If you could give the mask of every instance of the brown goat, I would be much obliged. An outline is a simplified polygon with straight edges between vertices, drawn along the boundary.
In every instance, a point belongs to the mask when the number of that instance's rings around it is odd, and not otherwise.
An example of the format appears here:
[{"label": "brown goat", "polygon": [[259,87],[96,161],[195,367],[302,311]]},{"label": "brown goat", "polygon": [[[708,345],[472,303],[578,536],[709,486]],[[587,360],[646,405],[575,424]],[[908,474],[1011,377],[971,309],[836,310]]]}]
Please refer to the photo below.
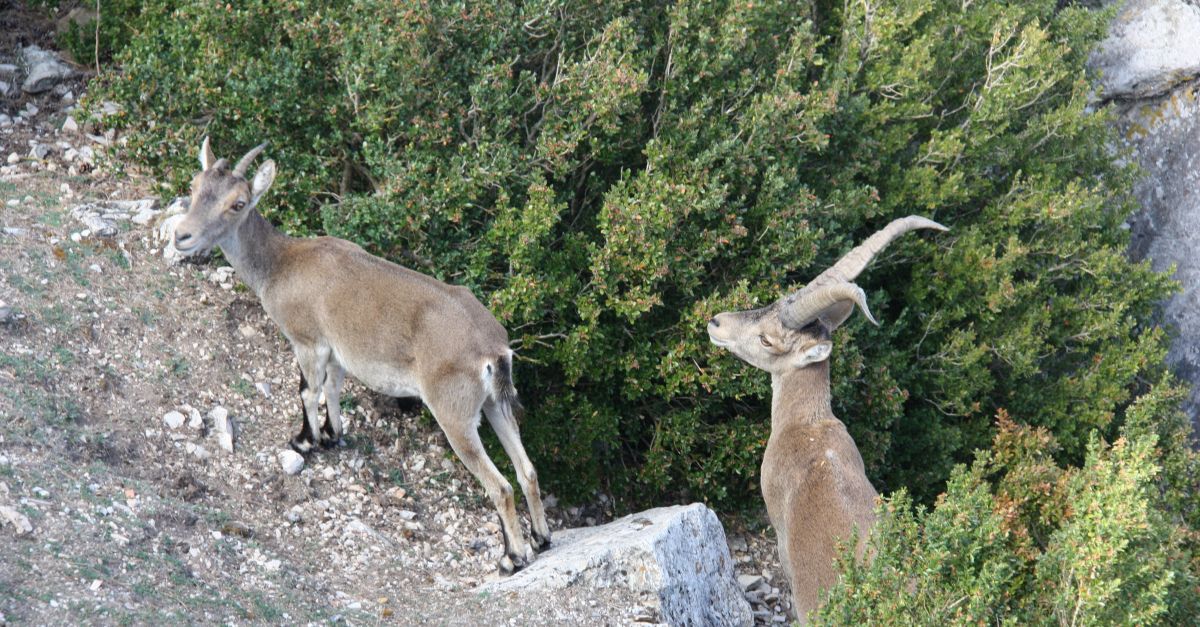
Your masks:
[{"label": "brown goat", "polygon": [[877,494],[865,474],[863,460],[850,434],[832,412],[828,360],[832,346],[830,336],[858,306],[873,324],[864,292],[852,282],[878,252],[900,235],[914,229],[947,229],[923,217],[913,216],[893,221],[797,292],[761,309],[717,314],[707,325],[711,341],[748,363],[771,374],[773,391],[771,431],[761,468],[761,488],[771,522],[777,534],[781,562],[792,584],[794,609],[799,620],[805,623],[808,613],[821,605],[821,596],[837,579],[836,557],[838,541],[856,541],[858,558],[862,559],[866,538],[875,521],[874,510]]},{"label": "brown goat", "polygon": [[[484,487],[500,515],[505,551],[500,563],[501,572],[512,572],[533,560],[533,549],[525,540],[516,514],[513,490],[486,453],[478,433],[481,408],[513,463],[530,511],[534,544],[539,548],[549,545],[550,537],[534,468],[521,443],[516,416],[521,409],[512,380],[512,357],[506,330],[470,292],[371,255],[353,243],[332,237],[292,238],[278,231],[258,213],[255,207],[275,178],[274,161],[265,162],[248,182],[245,170],[266,144],[255,148],[231,168],[226,160],[215,160],[206,137],[200,151],[201,172],[193,179],[190,209],[174,231],[175,247],[186,256],[219,246],[241,279],[257,294],[265,310],[292,345],[301,373],[301,398],[305,415],[302,430],[290,443],[301,453],[310,451],[319,432],[324,446],[335,446],[343,434],[338,399],[347,372],[376,392],[399,397],[419,397],[429,408],[457,455]],[[326,402],[326,423],[321,427],[318,412],[322,391]]]}]

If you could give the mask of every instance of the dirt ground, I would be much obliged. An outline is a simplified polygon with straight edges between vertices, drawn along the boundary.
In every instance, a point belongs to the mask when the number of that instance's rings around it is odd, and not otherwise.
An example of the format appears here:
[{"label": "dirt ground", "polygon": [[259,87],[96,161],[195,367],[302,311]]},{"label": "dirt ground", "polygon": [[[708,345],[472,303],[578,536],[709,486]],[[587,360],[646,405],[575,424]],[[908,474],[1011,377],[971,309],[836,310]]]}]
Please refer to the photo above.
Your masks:
[{"label": "dirt ground", "polygon": [[[312,454],[300,475],[285,475],[276,456],[299,426],[298,375],[289,348],[252,293],[210,260],[172,265],[161,257],[153,222],[143,227],[112,201],[152,198],[153,182],[117,162],[119,140],[63,128],[71,102],[86,88],[82,78],[42,95],[0,98],[0,112],[14,120],[0,132],[0,162],[0,481],[0,506],[10,507],[30,522],[28,534],[0,521],[0,624],[229,623],[569,624],[590,625],[653,623],[658,618],[646,600],[622,590],[576,590],[539,599],[488,597],[473,590],[495,574],[502,547],[496,517],[479,486],[450,452],[444,438],[427,414],[349,383],[343,402],[349,425],[344,447]],[[767,583],[750,593],[759,623],[778,622],[785,593],[768,531],[735,531],[726,523],[739,574],[768,574]],[[590,504],[552,504],[548,509],[552,529],[604,522],[617,513],[602,499]],[[89,202],[108,212],[117,232],[109,236],[93,232],[71,210]],[[222,451],[212,414],[226,409],[236,425],[236,449]],[[184,424],[171,428],[163,419],[172,410],[182,413]],[[11,63],[11,50],[0,50],[0,63]]]}]

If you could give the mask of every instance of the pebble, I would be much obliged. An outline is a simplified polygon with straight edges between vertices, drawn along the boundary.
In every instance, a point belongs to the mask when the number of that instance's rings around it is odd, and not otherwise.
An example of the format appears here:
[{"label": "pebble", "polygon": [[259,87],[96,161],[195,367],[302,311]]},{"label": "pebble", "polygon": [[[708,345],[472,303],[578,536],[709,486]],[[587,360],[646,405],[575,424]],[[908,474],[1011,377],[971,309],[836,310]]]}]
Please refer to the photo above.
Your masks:
[{"label": "pebble", "polygon": [[13,152],[8,155],[7,159],[7,163],[10,165],[16,164],[20,161],[20,157],[18,153]]},{"label": "pebble", "polygon": [[188,453],[193,455],[197,458],[203,460],[208,459],[211,455],[206,448],[201,445],[189,442],[184,446]]},{"label": "pebble", "polygon": [[15,527],[17,535],[24,535],[32,532],[32,525],[29,520],[25,515],[13,508],[8,506],[0,506],[0,517]]},{"label": "pebble", "polygon": [[181,426],[184,422],[184,417],[182,413],[173,410],[173,411],[168,412],[163,416],[163,420],[166,425],[172,429],[175,429]]},{"label": "pebble", "polygon": [[299,523],[303,521],[303,515],[301,506],[296,505],[289,509],[285,516],[288,521],[294,523]]},{"label": "pebble", "polygon": [[742,574],[737,576],[738,583],[744,591],[752,590],[765,583],[765,579],[760,575],[746,574]]},{"label": "pebble", "polygon": [[78,132],[79,128],[77,123],[72,116],[67,116],[64,122],[62,127],[62,131],[72,133]]},{"label": "pebble", "polygon": [[277,456],[283,470],[286,474],[293,475],[297,474],[304,468],[304,458],[298,453],[292,450],[280,450]]},{"label": "pebble", "polygon": [[186,405],[185,408],[189,414],[189,420],[188,424],[191,429],[199,430],[203,425],[203,417],[197,409]]},{"label": "pebble", "polygon": [[94,273],[102,273],[102,269],[100,265],[96,264],[92,264],[89,266],[89,270]]},{"label": "pebble", "polygon": [[271,386],[270,382],[256,382],[255,385],[256,390],[266,398],[272,398]]},{"label": "pebble", "polygon": [[244,325],[239,328],[239,331],[243,338],[247,339],[251,339],[257,336],[258,334],[257,330],[253,327],[249,325]]},{"label": "pebble", "polygon": [[385,494],[387,502],[393,505],[399,505],[403,503],[407,494],[404,488],[397,486],[387,490]]}]

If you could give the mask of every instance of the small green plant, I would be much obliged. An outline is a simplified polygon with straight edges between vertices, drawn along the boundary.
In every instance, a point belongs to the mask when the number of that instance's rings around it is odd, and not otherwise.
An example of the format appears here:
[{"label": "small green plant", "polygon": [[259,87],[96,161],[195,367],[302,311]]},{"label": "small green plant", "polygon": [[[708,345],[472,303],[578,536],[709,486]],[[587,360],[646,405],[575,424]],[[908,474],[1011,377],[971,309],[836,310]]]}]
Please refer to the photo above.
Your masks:
[{"label": "small green plant", "polygon": [[186,359],[181,356],[175,356],[171,357],[167,365],[167,373],[178,379],[186,379],[190,370],[190,365]]}]

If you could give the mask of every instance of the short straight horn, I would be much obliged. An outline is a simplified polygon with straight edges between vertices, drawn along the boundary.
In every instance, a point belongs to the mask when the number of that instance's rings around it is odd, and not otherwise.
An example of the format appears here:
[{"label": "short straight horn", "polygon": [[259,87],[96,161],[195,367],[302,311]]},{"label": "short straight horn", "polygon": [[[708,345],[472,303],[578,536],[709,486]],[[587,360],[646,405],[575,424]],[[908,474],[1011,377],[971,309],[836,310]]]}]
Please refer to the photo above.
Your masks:
[{"label": "short straight horn", "polygon": [[947,227],[923,217],[913,215],[894,220],[845,255],[835,264],[810,281],[805,289],[833,283],[852,282],[861,273],[874,257],[898,237],[912,230],[921,229],[932,229],[947,232]]},{"label": "short straight horn", "polygon": [[267,141],[253,148],[241,158],[234,168],[233,173],[238,176],[245,177],[246,170],[253,161],[267,146]]}]

